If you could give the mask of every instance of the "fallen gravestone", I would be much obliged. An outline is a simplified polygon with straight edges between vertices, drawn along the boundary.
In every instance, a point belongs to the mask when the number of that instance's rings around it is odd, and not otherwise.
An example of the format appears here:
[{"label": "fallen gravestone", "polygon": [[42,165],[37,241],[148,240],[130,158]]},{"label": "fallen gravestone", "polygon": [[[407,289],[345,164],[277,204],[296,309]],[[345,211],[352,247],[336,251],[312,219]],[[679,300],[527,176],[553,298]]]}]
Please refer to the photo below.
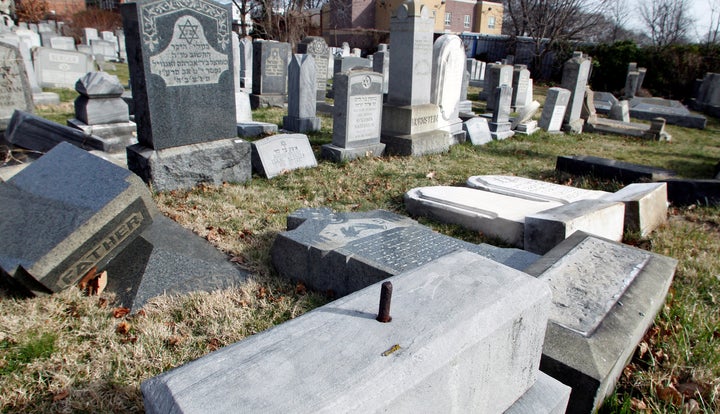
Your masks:
[{"label": "fallen gravestone", "polygon": [[624,227],[625,231],[639,233],[641,237],[644,237],[667,221],[668,192],[666,183],[635,183],[627,186],[614,193],[602,198],[606,201],[619,201],[625,203],[625,210]]},{"label": "fallen gravestone", "polygon": [[288,218],[288,231],[279,234],[271,249],[272,263],[280,275],[289,279],[302,281],[309,287],[322,291],[330,291],[339,296],[343,296],[389,277],[418,267],[460,249],[472,252],[517,269],[525,268],[538,257],[534,254],[516,249],[506,249],[484,244],[477,245],[439,234],[411,219],[381,210],[359,213],[332,213],[325,209],[301,209]]},{"label": "fallen gravestone", "polygon": [[613,106],[620,102],[612,93],[599,91],[594,91],[594,105],[596,109],[597,113],[604,114],[608,114]]},{"label": "fallen gravestone", "polygon": [[61,143],[5,183],[0,184],[2,217],[0,221],[0,263],[1,273],[19,288],[32,292],[57,292],[75,284],[94,266],[101,268],[130,243],[151,223],[157,211],[154,203],[144,184],[132,173],[66,143]]},{"label": "fallen gravestone", "polygon": [[0,131],[4,131],[7,127],[10,120],[15,110],[18,109],[29,112],[34,112],[34,107],[31,88],[28,77],[19,48],[7,43],[0,42],[0,66],[3,75],[0,78]]},{"label": "fallen gravestone", "polygon": [[668,201],[677,206],[687,206],[696,204],[712,206],[720,205],[720,180],[714,179],[695,179],[670,178],[660,180],[667,183],[667,191]]},{"label": "fallen gravestone", "polygon": [[487,119],[480,117],[473,117],[463,122],[463,128],[466,132],[468,138],[473,145],[484,145],[493,140]]},{"label": "fallen gravestone", "polygon": [[630,102],[630,116],[637,119],[646,120],[651,120],[658,117],[664,118],[668,124],[691,128],[702,129],[706,128],[707,120],[704,116],[693,114],[679,101],[659,98],[645,98],[635,97]]},{"label": "fallen gravestone", "polygon": [[285,172],[301,168],[308,168],[317,166],[317,162],[311,147],[307,136],[303,134],[279,134],[252,142],[252,161],[253,169],[267,178],[272,178]]},{"label": "fallen gravestone", "polygon": [[516,176],[487,175],[469,177],[466,184],[469,187],[506,195],[538,201],[549,201],[566,204],[581,200],[598,199],[611,194],[603,191],[591,190],[584,189]]},{"label": "fallen gravestone", "polygon": [[547,282],[553,292],[549,322],[544,341],[541,370],[573,388],[567,413],[594,413],[606,397],[612,393],[617,380],[663,304],[678,262],[674,259],[578,232],[559,244],[524,271]]},{"label": "fallen gravestone", "polygon": [[557,156],[556,170],[565,172],[576,175],[591,175],[600,178],[616,180],[626,184],[642,181],[658,181],[674,177],[676,173],[670,170],[656,167],[640,165],[621,161],[591,156]]},{"label": "fallen gravestone", "polygon": [[[487,412],[547,413],[537,408],[544,406],[564,411],[567,390],[552,384],[544,390],[553,390],[544,395],[533,389],[535,384],[550,384],[537,370],[550,296],[547,286],[520,272],[469,252],[459,251],[390,278],[393,288],[391,323],[381,323],[375,320],[380,284],[370,286],[267,331],[253,336],[144,382],[141,387],[147,413],[181,412],[186,413],[232,413],[242,406],[244,411],[312,413],[356,412],[467,412],[480,408]],[[535,402],[546,401],[527,410],[512,405],[528,393]],[[273,375],[267,376],[267,367],[273,367]]]}]

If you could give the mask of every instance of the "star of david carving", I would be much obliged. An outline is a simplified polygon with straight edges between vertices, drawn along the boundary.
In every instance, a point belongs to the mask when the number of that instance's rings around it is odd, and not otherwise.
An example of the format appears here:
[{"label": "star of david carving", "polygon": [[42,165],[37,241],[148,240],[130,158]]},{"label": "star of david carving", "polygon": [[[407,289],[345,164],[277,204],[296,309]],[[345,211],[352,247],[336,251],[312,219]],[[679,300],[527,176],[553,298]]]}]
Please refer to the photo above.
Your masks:
[{"label": "star of david carving", "polygon": [[179,38],[188,42],[188,44],[192,44],[192,41],[200,38],[197,33],[198,25],[194,25],[187,19],[185,24],[179,26],[181,33]]}]

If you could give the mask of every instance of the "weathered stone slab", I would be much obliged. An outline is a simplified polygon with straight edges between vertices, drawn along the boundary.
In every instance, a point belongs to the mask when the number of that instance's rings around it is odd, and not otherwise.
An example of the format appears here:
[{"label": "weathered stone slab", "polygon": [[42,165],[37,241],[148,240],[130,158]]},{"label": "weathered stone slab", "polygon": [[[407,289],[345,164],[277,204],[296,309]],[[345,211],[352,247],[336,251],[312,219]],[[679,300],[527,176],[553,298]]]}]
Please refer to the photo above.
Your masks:
[{"label": "weathered stone slab", "polygon": [[320,130],[321,123],[321,119],[316,116],[316,92],[317,88],[316,73],[316,66],[313,56],[309,54],[296,54],[291,57],[288,69],[288,115],[283,118],[283,128],[289,131],[302,133]]},{"label": "weathered stone slab", "polygon": [[0,131],[5,130],[15,110],[18,109],[29,112],[34,112],[34,107],[30,83],[25,67],[24,62],[19,49],[11,44],[0,42],[0,66],[3,74],[0,78]]},{"label": "weathered stone slab", "polygon": [[613,390],[616,382],[646,331],[651,325],[657,313],[662,307],[677,264],[674,259],[578,232],[557,246],[525,271],[549,283],[553,292],[553,305],[543,348],[541,370],[573,388],[568,409],[569,413],[593,413]]},{"label": "weathered stone slab", "polygon": [[133,313],[141,309],[152,298],[162,295],[184,294],[195,291],[209,291],[237,286],[247,279],[247,273],[228,261],[227,257],[202,238],[162,215],[158,215],[150,226],[146,229],[108,264],[105,268],[109,276],[107,291],[116,293],[118,302],[122,306],[130,308]]},{"label": "weathered stone slab", "polygon": [[76,50],[74,37],[62,36],[56,36],[51,38],[49,42],[49,47],[55,49],[74,51]]},{"label": "weathered stone slab", "polygon": [[609,113],[613,105],[614,105],[620,102],[612,93],[600,91],[594,91],[594,105],[596,109],[597,113],[605,114]]},{"label": "weathered stone slab", "polygon": [[485,244],[472,244],[437,233],[409,218],[380,210],[361,213],[332,213],[325,209],[296,211],[288,220],[288,231],[278,235],[271,250],[272,261],[279,274],[287,278],[302,281],[308,286],[321,291],[331,291],[340,296],[356,291],[386,278],[418,267],[460,249],[472,252],[517,269],[523,269],[536,259],[537,255],[517,249],[505,249]]},{"label": "weathered stone slab", "polygon": [[573,57],[566,62],[563,67],[562,83],[561,87],[571,92],[567,109],[565,113],[563,128],[569,132],[578,133],[582,132],[582,128],[584,121],[580,117],[587,84],[591,66],[591,59],[583,56],[582,52],[574,52]]},{"label": "weathered stone slab", "polygon": [[681,126],[689,128],[704,129],[707,123],[707,119],[701,115],[692,114],[681,102],[674,100],[670,100],[659,98],[643,98],[635,97],[630,102],[630,116],[642,120],[651,120],[658,117],[664,118],[668,124]]},{"label": "weathered stone slab", "polygon": [[0,224],[0,268],[20,288],[34,293],[59,291],[74,285],[94,266],[101,268],[142,232],[152,221],[156,207],[145,185],[130,172],[66,143],[61,143],[0,186],[2,217]]},{"label": "weathered stone slab", "polygon": [[674,178],[670,179],[662,179],[667,185],[668,201],[677,206],[685,206],[694,204],[705,205],[720,205],[720,180],[714,179],[689,179]]},{"label": "weathered stone slab", "polygon": [[307,136],[303,134],[279,134],[252,142],[252,161],[253,169],[267,178],[272,178],[285,172],[301,168],[310,168],[318,165],[311,147]]},{"label": "weathered stone slab", "polygon": [[617,201],[625,203],[625,212],[624,227],[625,231],[636,232],[643,238],[667,221],[667,209],[668,205],[667,188],[667,183],[637,183],[628,185],[615,193],[602,197],[606,201]]},{"label": "weathered stone slab", "polygon": [[601,237],[616,241],[622,241],[625,212],[625,203],[600,200],[580,200],[536,213],[528,215],[525,219],[524,249],[537,254],[544,254],[577,231],[581,231]]},{"label": "weathered stone slab", "polygon": [[536,383],[520,398],[507,410],[503,414],[539,413],[556,414],[565,414],[571,392],[571,388],[565,385],[540,371]]},{"label": "weathered stone slab", "polygon": [[571,94],[567,89],[554,87],[548,89],[547,95],[539,123],[539,127],[549,132],[560,132]]},{"label": "weathered stone slab", "polygon": [[660,141],[671,141],[672,136],[664,130],[665,121],[661,118],[655,118],[650,125],[641,123],[626,122],[610,119],[598,118],[592,123],[585,124],[585,131],[587,132],[607,134],[629,136]]},{"label": "weathered stone slab", "polygon": [[102,142],[102,151],[109,153],[121,154],[125,157],[127,146],[137,144],[137,127],[135,123],[131,121],[96,125],[89,125],[77,119],[73,118],[66,121],[67,126],[80,130],[87,136],[99,138]]},{"label": "weathered stone slab", "polygon": [[625,184],[629,184],[640,181],[658,181],[672,177],[676,175],[674,171],[657,167],[647,166],[593,156],[558,156],[556,164],[556,170],[578,175],[593,175],[600,178],[614,179]]},{"label": "weathered stone slab", "polygon": [[[546,285],[524,274],[468,252],[456,252],[393,278],[392,322],[385,324],[375,321],[379,285],[374,285],[205,357],[146,381],[141,387],[147,412],[230,413],[241,407],[248,411],[313,413],[354,412],[462,412],[481,407],[488,412],[503,412],[536,383],[541,344],[550,296]],[[267,367],[273,367],[273,375],[267,376]]]},{"label": "weathered stone slab", "polygon": [[41,47],[33,49],[33,61],[38,83],[40,87],[63,88],[74,88],[78,79],[95,69],[92,56],[78,52]]},{"label": "weathered stone slab", "polygon": [[569,186],[557,184],[516,176],[487,175],[469,177],[466,184],[469,187],[506,195],[538,201],[550,201],[565,204],[588,199],[597,199],[612,194],[607,192],[594,190],[590,190]]},{"label": "weathered stone slab", "polygon": [[463,128],[466,132],[468,138],[469,138],[473,145],[484,145],[493,140],[487,119],[480,117],[473,117],[463,122]]},{"label": "weathered stone slab", "polygon": [[308,54],[313,56],[316,69],[316,79],[317,83],[316,98],[317,102],[325,102],[326,96],[327,82],[331,75],[329,70],[330,60],[330,52],[327,44],[322,37],[313,36],[309,36],[304,38],[301,42],[297,44],[297,52],[303,54]]}]

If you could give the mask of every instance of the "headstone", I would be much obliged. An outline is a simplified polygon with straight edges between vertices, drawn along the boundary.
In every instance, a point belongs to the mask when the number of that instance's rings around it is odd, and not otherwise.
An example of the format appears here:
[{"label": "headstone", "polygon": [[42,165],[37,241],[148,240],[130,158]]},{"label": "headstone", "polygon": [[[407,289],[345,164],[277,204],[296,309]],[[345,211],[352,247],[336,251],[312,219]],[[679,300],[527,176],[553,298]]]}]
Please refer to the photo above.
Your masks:
[{"label": "headstone", "polygon": [[703,115],[692,114],[680,101],[658,98],[642,98],[636,97],[630,101],[630,116],[637,119],[646,120],[651,120],[658,117],[664,118],[668,124],[681,126],[689,128],[704,129],[707,124],[707,120]]},{"label": "headstone", "polygon": [[384,50],[380,50],[374,54],[373,65],[373,69],[374,71],[382,74],[383,78],[383,94],[388,94],[389,76],[389,64],[390,60],[389,49],[388,51],[386,43],[384,46]]},{"label": "headstone", "polygon": [[239,48],[240,64],[240,87],[247,90],[252,91],[253,67],[253,44],[252,39],[245,37],[240,40]]},{"label": "headstone", "polygon": [[652,324],[658,311],[663,307],[677,264],[674,259],[578,232],[558,245],[525,271],[550,284],[553,295],[549,321],[544,343],[540,369],[548,374],[573,388],[567,412],[595,412],[607,396],[613,392],[616,382],[646,331]]},{"label": "headstone", "polygon": [[341,51],[342,56],[350,56],[351,54],[350,47],[348,43],[347,42],[343,42],[342,44]]},{"label": "headstone", "polygon": [[63,142],[0,186],[1,206],[4,218],[0,223],[3,236],[0,240],[0,272],[17,284],[19,289],[31,292],[57,292],[74,285],[94,266],[102,268],[149,225],[157,211],[150,194],[145,185],[129,171]]},{"label": "headstone", "polygon": [[42,46],[47,47],[51,47],[52,39],[59,36],[58,34],[53,31],[47,31],[45,32],[41,32],[39,33],[41,40]]},{"label": "headstone", "polygon": [[473,86],[482,86],[484,78],[485,70],[485,62],[479,61],[473,58],[466,58],[466,68],[469,73],[470,79],[470,84]]},{"label": "headstone", "polygon": [[459,106],[461,98],[462,86],[465,62],[466,57],[463,42],[458,36],[446,34],[441,36],[435,41],[433,49],[433,58],[431,92],[431,103],[437,105],[439,110],[438,127],[451,133],[456,141],[464,142],[465,134],[462,128],[462,122],[459,116]]},{"label": "headstone", "polygon": [[460,95],[459,109],[460,113],[474,115],[472,108],[472,101],[468,100],[469,76],[468,70],[463,70],[463,77]]},{"label": "headstone", "polygon": [[523,106],[518,115],[511,123],[512,129],[521,134],[526,135],[531,135],[538,130],[537,121],[532,119],[539,110],[541,104],[537,101],[532,101],[532,102]]},{"label": "headstone", "polygon": [[250,144],[244,141],[232,138],[237,136],[234,86],[235,80],[232,75],[231,29],[229,5],[219,5],[211,1],[197,0],[192,5],[165,0],[158,2],[127,3],[121,6],[125,32],[139,144],[128,147],[128,166],[158,191],[192,187],[200,183],[244,182],[250,178]]},{"label": "headstone", "polygon": [[12,33],[0,34],[0,41],[17,47],[20,53],[25,68],[32,93],[32,99],[35,105],[52,105],[59,104],[60,100],[59,95],[53,92],[44,92],[40,87],[38,83],[36,74],[33,66],[31,49],[25,41]]},{"label": "headstone", "polygon": [[331,290],[336,296],[343,296],[395,275],[412,270],[460,249],[469,251],[516,269],[524,269],[539,256],[517,249],[496,247],[486,244],[474,244],[443,235],[406,217],[380,210],[358,213],[332,213],[324,209],[306,209],[295,212],[288,220],[288,231],[278,234],[271,249],[272,263],[280,275],[289,279],[302,281],[308,287],[325,292]]},{"label": "headstone", "polygon": [[253,41],[253,74],[251,104],[253,108],[272,106],[282,107],[287,100],[287,89],[288,65],[290,57],[291,48],[289,43],[284,43],[273,41]]},{"label": "headstone", "polygon": [[320,130],[321,123],[321,119],[316,116],[317,83],[316,76],[316,67],[313,56],[309,54],[294,54],[291,60],[288,69],[288,115],[283,118],[283,127],[285,130],[302,133]]},{"label": "headstone", "polygon": [[622,100],[613,105],[610,109],[608,116],[611,119],[624,122],[630,122],[630,115],[629,102],[626,100]]},{"label": "headstone", "polygon": [[617,104],[619,101],[615,96],[608,92],[602,92],[594,91],[594,105],[598,113],[604,114],[608,114],[611,109],[613,105]]},{"label": "headstone", "polygon": [[316,100],[319,102],[325,102],[326,98],[326,88],[327,82],[330,76],[329,69],[331,55],[327,44],[322,37],[308,36],[302,42],[297,45],[298,53],[312,55],[316,68],[316,77],[317,81]]},{"label": "headstone", "polygon": [[604,191],[590,190],[552,183],[516,176],[486,175],[468,177],[466,184],[469,187],[505,195],[537,201],[547,201],[556,202],[562,204],[568,204],[577,201],[598,199],[613,194]]},{"label": "headstone", "polygon": [[91,39],[90,42],[91,49],[94,56],[102,56],[105,60],[110,61],[117,61],[118,59],[117,51],[116,49],[117,43],[100,39]]},{"label": "headstone", "polygon": [[638,80],[637,84],[636,95],[642,89],[643,83],[648,69],[640,67],[642,68],[638,68]]},{"label": "headstone", "polygon": [[86,55],[90,56],[91,58],[93,57],[91,45],[81,44],[77,44],[76,47],[77,51]]},{"label": "headstone", "polygon": [[603,197],[603,200],[610,201],[619,201],[625,203],[625,210],[624,229],[628,232],[634,232],[638,234],[642,237],[645,237],[667,221],[667,212],[668,206],[667,187],[667,183],[638,183],[631,184],[612,194]]},{"label": "headstone", "polygon": [[540,128],[552,133],[557,133],[561,132],[562,124],[569,100],[571,94],[568,90],[556,87],[548,88],[548,90],[544,106],[539,123]]},{"label": "headstone", "polygon": [[42,88],[74,88],[75,84],[79,78],[94,70],[94,64],[92,56],[78,52],[55,49],[41,47],[33,49],[33,60],[38,83]]},{"label": "headstone", "polygon": [[40,36],[35,32],[28,30],[19,29],[15,31],[16,35],[27,44],[28,44],[30,48],[37,47],[41,47],[42,45]]},{"label": "headstone", "polygon": [[[392,322],[384,324],[375,320],[379,284],[374,285],[283,324],[144,382],[141,387],[147,413],[157,413],[169,411],[230,413],[241,407],[249,411],[312,413],[318,411],[339,412],[464,412],[480,406],[489,412],[518,412],[514,404],[528,394],[541,394],[533,386],[546,380],[537,374],[549,296],[548,287],[524,274],[468,252],[456,252],[417,269],[393,277]],[[549,400],[563,401],[568,390],[550,393]],[[268,366],[274,367],[274,375],[266,376],[263,369]],[[547,413],[536,406],[525,413]],[[445,283],[451,277],[455,283]],[[376,384],[396,384],[389,387]]]},{"label": "headstone", "polygon": [[393,46],[390,61],[388,99],[383,109],[382,124],[382,142],[386,144],[386,152],[391,154],[416,156],[447,151],[454,142],[452,134],[437,128],[439,116],[438,106],[431,103],[432,61],[434,20],[428,7],[419,1],[410,0],[397,7],[391,18],[390,42]]},{"label": "headstone", "polygon": [[494,108],[491,121],[489,125],[492,137],[496,140],[501,140],[511,137],[515,134],[511,129],[511,124],[509,121],[509,115],[511,110],[512,88],[506,84],[504,84],[496,88],[498,90],[490,97],[495,99]]},{"label": "headstone", "polygon": [[581,113],[581,118],[587,123],[593,124],[597,122],[597,113],[594,106],[594,93],[589,86],[586,86],[585,93],[583,100],[582,108]]},{"label": "headstone", "polygon": [[720,180],[716,179],[693,179],[670,178],[661,180],[667,183],[667,189],[668,201],[677,206],[703,205],[712,206],[716,206],[720,205]]},{"label": "headstone", "polygon": [[14,111],[18,109],[29,112],[34,112],[34,107],[31,88],[27,72],[19,49],[11,44],[0,42],[0,66],[3,76],[0,76],[0,131],[4,131],[7,128]]},{"label": "headstone", "polygon": [[566,131],[574,133],[581,133],[584,122],[580,116],[581,112],[591,65],[591,60],[583,56],[582,52],[575,52],[572,58],[566,62],[563,67],[562,88],[570,91],[570,96],[567,109],[565,114],[563,127]]},{"label": "headstone", "polygon": [[82,41],[83,44],[87,45],[91,45],[91,40],[94,39],[99,39],[98,33],[97,29],[93,28],[83,28]]},{"label": "headstone", "polygon": [[238,136],[243,137],[262,137],[275,134],[278,132],[278,125],[274,123],[261,122],[257,121],[253,121],[249,94],[244,91],[236,92],[236,108],[237,128]]},{"label": "headstone", "polygon": [[127,52],[126,48],[125,35],[122,29],[115,30],[115,35],[117,40],[118,46],[118,56],[122,62],[127,62]]},{"label": "headstone", "polygon": [[709,72],[705,74],[705,75],[700,84],[696,97],[691,101],[693,108],[716,117],[720,115],[720,74]]},{"label": "headstone", "polygon": [[632,71],[627,74],[624,92],[624,98],[628,100],[634,98],[638,88],[639,73],[636,71]]},{"label": "headstone", "polygon": [[126,147],[137,143],[136,132],[136,124],[130,121],[128,107],[122,97],[124,89],[117,77],[104,72],[90,72],[78,80],[75,89],[81,95],[74,101],[75,111],[75,118],[67,121],[68,125],[81,130],[88,135],[92,134],[101,138],[104,142],[103,148],[107,152],[126,152]]},{"label": "headstone", "polygon": [[321,151],[323,158],[327,158],[337,162],[344,161],[366,156],[383,156],[385,145],[380,142],[380,131],[383,103],[383,75],[365,70],[352,70],[348,72],[336,74],[333,81],[333,86],[335,93],[333,120],[333,136],[332,143],[323,145]]},{"label": "headstone", "polygon": [[622,161],[591,156],[557,156],[556,170],[578,175],[593,175],[594,177],[612,179],[619,181],[625,184],[629,184],[640,181],[658,181],[667,179],[676,176],[675,172],[667,169],[630,163]]},{"label": "headstone", "polygon": [[352,56],[340,57],[335,57],[333,67],[333,73],[337,73],[344,72],[357,68],[373,68],[373,63],[368,59],[359,57],[351,55]]},{"label": "headstone", "polygon": [[508,65],[490,64],[487,70],[484,84],[483,91],[480,95],[480,100],[487,99],[487,105],[486,109],[489,111],[494,111],[496,107],[495,106],[496,96],[498,87],[503,85],[512,86],[513,78],[513,67]]},{"label": "headstone", "polygon": [[353,48],[351,52],[351,55],[357,57],[361,57],[362,55],[362,50],[359,48]]},{"label": "headstone", "polygon": [[512,85],[513,91],[511,106],[517,110],[532,102],[532,100],[527,101],[528,95],[528,91],[530,79],[530,71],[528,70],[526,65],[515,65],[513,69]]},{"label": "headstone", "polygon": [[474,145],[484,145],[493,140],[487,119],[480,117],[472,117],[463,123],[463,128],[466,132],[468,138],[472,143]]},{"label": "headstone", "polygon": [[271,178],[289,171],[301,168],[310,168],[318,165],[306,134],[279,134],[252,142],[252,161],[253,169],[267,178]]},{"label": "headstone", "polygon": [[63,50],[74,51],[76,50],[74,38],[65,36],[57,36],[50,39],[50,48]]}]

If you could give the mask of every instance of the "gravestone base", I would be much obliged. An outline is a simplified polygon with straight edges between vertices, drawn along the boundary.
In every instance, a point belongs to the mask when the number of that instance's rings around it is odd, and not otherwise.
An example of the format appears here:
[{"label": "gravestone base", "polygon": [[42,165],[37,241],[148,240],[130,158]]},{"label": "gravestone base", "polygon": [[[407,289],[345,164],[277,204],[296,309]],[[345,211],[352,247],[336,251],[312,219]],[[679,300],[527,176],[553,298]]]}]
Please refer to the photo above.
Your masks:
[{"label": "gravestone base", "polygon": [[154,191],[167,191],[175,189],[188,189],[202,183],[214,185],[220,185],[225,182],[245,182],[251,178],[251,144],[241,139],[228,139],[155,150],[138,144],[127,147],[128,168],[137,174],[147,183],[151,184]]},{"label": "gravestone base", "polygon": [[283,129],[294,132],[303,133],[315,131],[319,131],[321,127],[321,118],[316,117],[308,118],[300,118],[292,116],[283,116]]},{"label": "gravestone base", "polygon": [[251,108],[253,109],[269,107],[278,107],[283,108],[287,101],[287,95],[281,94],[250,94],[250,98]]},{"label": "gravestone base", "polygon": [[410,135],[396,135],[382,134],[380,141],[386,145],[386,153],[389,155],[417,156],[447,152],[454,141],[454,137],[446,131],[438,130],[431,131]]},{"label": "gravestone base", "polygon": [[267,136],[275,134],[278,132],[278,127],[276,124],[270,123],[251,121],[246,122],[241,122],[237,123],[237,132],[239,137],[252,137]]},{"label": "gravestone base", "polygon": [[624,227],[625,231],[639,233],[641,237],[645,237],[667,221],[667,212],[668,206],[667,187],[667,183],[638,183],[631,184],[616,192],[602,198],[606,201],[619,201],[625,203],[625,210]]},{"label": "gravestone base", "polygon": [[537,126],[537,121],[532,121],[528,122],[519,124],[518,125],[515,130],[516,133],[524,135],[531,135],[538,131],[539,129]]},{"label": "gravestone base", "polygon": [[491,133],[491,137],[495,140],[503,140],[514,136],[515,132],[511,130],[511,122],[503,122],[499,123],[493,122],[488,123]]},{"label": "gravestone base", "polygon": [[132,121],[117,123],[94,125],[88,125],[76,118],[67,120],[68,126],[81,130],[86,134],[95,136],[102,144],[102,150],[109,153],[124,153],[127,147],[131,145],[137,144],[136,124]]},{"label": "gravestone base", "polygon": [[379,157],[383,155],[385,150],[386,144],[381,143],[369,145],[360,147],[344,148],[330,144],[324,144],[321,148],[321,157],[337,163],[341,162],[350,161],[354,159],[366,157]]},{"label": "gravestone base", "polygon": [[317,101],[316,104],[316,111],[317,113],[321,113],[331,115],[334,113],[335,107],[334,105],[324,101],[320,102],[321,101]]},{"label": "gravestone base", "polygon": [[58,94],[51,92],[37,92],[33,94],[33,101],[35,105],[54,105],[60,103],[60,99]]},{"label": "gravestone base", "polygon": [[569,123],[564,123],[562,129],[566,132],[574,134],[580,134],[583,132],[583,128],[585,123],[584,119],[581,118]]},{"label": "gravestone base", "polygon": [[460,113],[461,112],[472,113],[472,101],[468,100],[461,100],[459,103],[458,108]]},{"label": "gravestone base", "polygon": [[433,131],[438,129],[439,109],[437,105],[433,104],[426,104],[406,106],[399,106],[384,104],[382,112],[382,125],[381,130],[383,135],[413,135],[421,133]]}]

